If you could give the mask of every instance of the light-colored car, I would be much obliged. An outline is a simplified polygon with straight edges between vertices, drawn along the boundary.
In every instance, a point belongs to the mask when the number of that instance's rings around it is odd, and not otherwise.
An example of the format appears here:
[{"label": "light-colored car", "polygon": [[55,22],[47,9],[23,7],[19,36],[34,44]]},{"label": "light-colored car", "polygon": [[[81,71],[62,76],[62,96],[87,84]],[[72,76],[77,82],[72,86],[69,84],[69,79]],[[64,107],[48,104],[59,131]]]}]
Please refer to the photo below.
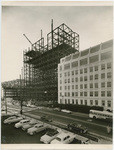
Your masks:
[{"label": "light-colored car", "polygon": [[70,110],[62,109],[61,112],[65,112],[66,113],[71,114],[71,111]]},{"label": "light-colored car", "polygon": [[30,121],[30,119],[26,119],[22,120],[14,125],[16,126],[14,127],[19,128],[25,125],[26,123],[27,125]]},{"label": "light-colored car", "polygon": [[9,124],[12,123],[17,122],[23,119],[23,117],[19,116],[21,117],[17,116],[14,116],[10,117],[4,120],[4,124],[8,124],[7,123]]},{"label": "light-colored car", "polygon": [[44,144],[49,144],[55,137],[56,139],[56,137],[60,132],[55,129],[49,129],[46,134],[41,137],[40,140],[40,141],[46,143]]},{"label": "light-colored car", "polygon": [[39,123],[37,124],[31,128],[30,127],[27,131],[28,134],[32,135],[36,133],[40,132],[44,130],[48,127],[47,125],[42,123]]},{"label": "light-colored car", "polygon": [[23,125],[22,129],[25,130],[26,130],[32,127],[38,123],[38,121],[37,121],[33,119],[34,120],[32,120],[27,124]]},{"label": "light-colored car", "polygon": [[63,132],[59,134],[55,139],[51,141],[51,144],[68,144],[72,142],[73,142],[74,138],[75,140],[76,135],[72,133],[67,133]]}]

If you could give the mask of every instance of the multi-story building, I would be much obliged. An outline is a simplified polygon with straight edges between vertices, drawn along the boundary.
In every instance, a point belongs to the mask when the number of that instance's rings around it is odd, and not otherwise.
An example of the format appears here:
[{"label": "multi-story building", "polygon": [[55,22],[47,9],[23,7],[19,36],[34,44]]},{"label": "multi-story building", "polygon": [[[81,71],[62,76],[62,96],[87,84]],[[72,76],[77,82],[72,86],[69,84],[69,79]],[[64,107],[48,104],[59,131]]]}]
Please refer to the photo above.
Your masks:
[{"label": "multi-story building", "polygon": [[58,103],[67,104],[95,106],[101,106],[105,108],[103,109],[107,109],[112,110],[113,106],[113,81],[112,83],[113,77],[113,66],[112,68],[113,62],[113,40],[112,40],[105,42],[85,50],[79,52],[75,52],[74,54],[69,55],[65,57],[60,60],[60,64],[58,64]]}]

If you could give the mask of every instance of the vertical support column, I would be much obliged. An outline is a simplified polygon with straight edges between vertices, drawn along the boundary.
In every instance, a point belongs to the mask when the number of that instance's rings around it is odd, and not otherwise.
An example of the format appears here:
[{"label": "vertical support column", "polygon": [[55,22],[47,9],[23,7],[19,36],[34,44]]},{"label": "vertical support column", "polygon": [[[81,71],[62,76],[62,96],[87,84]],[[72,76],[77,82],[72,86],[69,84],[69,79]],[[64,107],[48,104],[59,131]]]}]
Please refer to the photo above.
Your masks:
[{"label": "vertical support column", "polygon": [[21,83],[21,74],[20,77],[20,97],[19,95],[20,99],[21,107],[20,113],[22,116],[22,109],[23,99],[21,95],[22,94],[21,91],[22,90]]}]

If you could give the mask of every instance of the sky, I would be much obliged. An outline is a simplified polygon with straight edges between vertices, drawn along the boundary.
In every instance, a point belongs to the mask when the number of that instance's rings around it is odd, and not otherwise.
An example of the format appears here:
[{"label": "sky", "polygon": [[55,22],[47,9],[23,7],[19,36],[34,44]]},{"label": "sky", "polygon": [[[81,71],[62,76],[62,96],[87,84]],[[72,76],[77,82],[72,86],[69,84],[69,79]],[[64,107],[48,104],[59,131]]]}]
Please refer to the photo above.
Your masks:
[{"label": "sky", "polygon": [[42,28],[43,32],[43,36],[46,42],[46,36],[51,30],[51,19],[53,19],[54,24],[54,28],[55,28],[63,23],[64,23],[68,26],[75,32],[79,34],[80,38],[80,51],[98,44],[105,41],[109,40],[113,38],[113,8],[110,6],[55,6],[3,6],[2,9],[2,24],[1,22],[2,30],[1,38],[2,36],[1,45],[1,80],[2,82],[17,79],[21,73],[21,69],[23,65],[23,50],[28,49],[28,47],[31,47],[30,43],[27,41],[23,35],[24,33],[29,38],[32,43],[33,43],[40,39],[40,37],[41,33],[40,32]]}]

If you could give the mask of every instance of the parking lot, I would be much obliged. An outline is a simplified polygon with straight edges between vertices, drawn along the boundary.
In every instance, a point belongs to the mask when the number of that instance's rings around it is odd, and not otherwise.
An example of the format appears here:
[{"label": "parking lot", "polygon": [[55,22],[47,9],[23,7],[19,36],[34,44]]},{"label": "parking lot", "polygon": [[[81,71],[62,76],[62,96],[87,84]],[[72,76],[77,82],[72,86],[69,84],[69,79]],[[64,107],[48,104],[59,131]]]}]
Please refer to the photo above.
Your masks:
[{"label": "parking lot", "polygon": [[[3,122],[7,117],[8,119],[8,115],[6,118],[6,116],[2,116],[1,121],[1,144],[44,144],[44,143],[40,141],[41,136],[42,136],[46,133],[48,129],[45,131],[43,131],[32,136],[28,134],[27,133],[27,132],[22,130],[21,128],[17,129],[14,127],[15,123],[8,124],[4,124]],[[79,143],[74,140],[71,144],[77,144]]]}]

